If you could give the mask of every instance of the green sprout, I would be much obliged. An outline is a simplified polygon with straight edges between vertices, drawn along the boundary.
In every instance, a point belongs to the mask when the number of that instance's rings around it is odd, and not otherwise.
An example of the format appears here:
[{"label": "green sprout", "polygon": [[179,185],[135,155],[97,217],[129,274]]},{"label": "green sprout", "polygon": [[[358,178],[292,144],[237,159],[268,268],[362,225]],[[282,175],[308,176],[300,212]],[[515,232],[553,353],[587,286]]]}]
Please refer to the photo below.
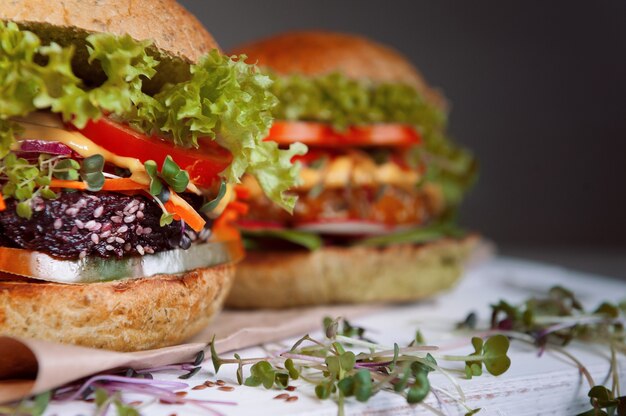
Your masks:
[{"label": "green sprout", "polygon": [[[603,302],[589,313],[572,291],[560,286],[554,286],[544,296],[532,297],[517,305],[501,300],[491,306],[491,329],[502,333],[511,339],[538,347],[540,353],[549,350],[571,361],[579,370],[586,380],[590,389],[588,394],[592,408],[580,415],[619,415],[626,414],[626,396],[620,396],[618,354],[626,354],[626,301],[618,303]],[[482,340],[475,338],[471,341],[476,351],[470,355],[476,359],[466,362],[465,372],[468,378],[482,374],[483,365],[492,374],[507,368],[510,362],[506,356],[505,343],[494,336],[483,344]],[[610,388],[596,384],[591,374],[581,361],[565,348],[573,342],[608,348],[610,355],[610,366],[608,380],[612,380]],[[475,329],[477,318],[473,312],[465,320],[457,325],[457,329]]]},{"label": "green sprout", "polygon": [[32,217],[32,206],[35,198],[41,198],[49,200],[55,199],[59,196],[49,188],[52,178],[57,179],[74,181],[80,178],[86,182],[88,191],[99,191],[104,184],[104,176],[102,172],[104,165],[104,158],[98,154],[84,159],[80,162],[65,155],[53,155],[42,153],[34,160],[18,157],[14,152],[9,152],[4,158],[0,159],[0,180],[5,182],[2,188],[2,194],[4,198],[14,198],[17,203],[16,209],[18,216],[28,219]]},{"label": "green sprout", "polygon": [[[440,372],[452,380],[448,371],[440,366],[438,361],[462,361],[467,365],[485,367],[486,371],[495,376],[502,374],[510,367],[510,360],[507,355],[509,344],[507,337],[498,334],[486,339],[476,338],[472,341],[475,353],[465,356],[434,355],[429,352],[437,349],[433,346],[419,345],[413,340],[409,346],[401,347],[396,343],[392,349],[364,338],[364,329],[353,325],[342,319],[325,318],[324,322],[325,338],[316,339],[306,335],[296,341],[288,351],[275,356],[256,358],[241,358],[238,354],[231,359],[218,356],[212,341],[210,349],[216,374],[223,364],[237,364],[238,383],[252,387],[262,386],[266,389],[286,389],[290,380],[300,379],[314,386],[315,395],[321,400],[334,399],[338,405],[338,415],[344,415],[346,399],[352,398],[363,403],[382,390],[403,396],[409,404],[422,403],[433,389],[428,376],[433,372]],[[480,409],[472,409],[465,404],[462,390],[457,386],[460,397],[455,399],[470,415]],[[250,366],[250,377],[243,379],[243,367]]]}]

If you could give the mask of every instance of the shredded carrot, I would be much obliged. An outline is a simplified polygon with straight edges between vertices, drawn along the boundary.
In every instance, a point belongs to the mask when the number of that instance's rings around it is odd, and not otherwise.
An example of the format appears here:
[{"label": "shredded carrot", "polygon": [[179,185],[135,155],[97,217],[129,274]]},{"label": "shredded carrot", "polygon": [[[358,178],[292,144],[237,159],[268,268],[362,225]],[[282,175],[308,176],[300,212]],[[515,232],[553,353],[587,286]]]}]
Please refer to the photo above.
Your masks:
[{"label": "shredded carrot", "polygon": [[247,214],[249,210],[249,206],[247,203],[240,201],[234,200],[236,201],[231,201],[228,206],[234,210],[239,214],[243,216]]},{"label": "shredded carrot", "polygon": [[119,178],[117,179],[109,179],[105,180],[102,190],[111,191],[136,190],[140,190],[149,189],[149,186],[141,184],[129,178]]},{"label": "shredded carrot", "polygon": [[6,205],[3,197],[1,193],[0,194],[0,211],[4,211],[6,209]]},{"label": "shredded carrot", "polygon": [[[141,190],[148,189],[148,186],[136,182],[129,178],[120,178],[116,179],[109,179],[105,180],[102,190],[109,191]],[[61,188],[83,190],[87,190],[87,183],[80,181],[76,181],[52,179],[50,183],[50,187],[57,188]]]},{"label": "shredded carrot", "polygon": [[186,224],[190,226],[194,231],[199,232],[204,228],[206,221],[199,215],[197,211],[182,198],[170,189],[170,198],[164,205],[166,210],[174,215],[174,218],[184,220]]},{"label": "shredded carrot", "polygon": [[237,240],[241,238],[239,231],[234,225],[235,221],[239,218],[239,213],[235,210],[231,208],[229,204],[222,214],[216,219],[212,230],[215,237],[219,240],[227,241],[232,240]]},{"label": "shredded carrot", "polygon": [[75,189],[80,190],[87,190],[87,185],[85,182],[79,181],[52,179],[50,183],[50,187],[57,188]]}]

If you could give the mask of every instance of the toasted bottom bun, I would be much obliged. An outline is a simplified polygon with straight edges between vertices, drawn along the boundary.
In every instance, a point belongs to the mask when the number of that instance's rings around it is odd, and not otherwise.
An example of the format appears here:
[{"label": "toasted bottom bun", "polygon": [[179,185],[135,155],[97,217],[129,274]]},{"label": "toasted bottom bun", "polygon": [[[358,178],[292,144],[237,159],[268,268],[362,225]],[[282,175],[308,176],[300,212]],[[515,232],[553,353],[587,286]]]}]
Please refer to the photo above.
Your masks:
[{"label": "toasted bottom bun", "polygon": [[463,271],[463,265],[478,242],[478,237],[473,236],[462,239],[445,239],[422,245],[396,245],[383,248],[359,247],[327,247],[311,252],[251,252],[238,267],[235,282],[226,303],[227,307],[242,308],[281,308],[310,305],[342,303],[383,302],[405,302],[429,297],[450,287],[457,282]]},{"label": "toasted bottom bun", "polygon": [[105,349],[123,351],[143,350],[174,345],[192,336],[204,328],[221,309],[233,281],[235,268],[232,264],[203,269],[198,269],[175,275],[159,275],[142,279],[84,284],[64,284],[40,282],[0,275],[0,335],[34,338]]}]

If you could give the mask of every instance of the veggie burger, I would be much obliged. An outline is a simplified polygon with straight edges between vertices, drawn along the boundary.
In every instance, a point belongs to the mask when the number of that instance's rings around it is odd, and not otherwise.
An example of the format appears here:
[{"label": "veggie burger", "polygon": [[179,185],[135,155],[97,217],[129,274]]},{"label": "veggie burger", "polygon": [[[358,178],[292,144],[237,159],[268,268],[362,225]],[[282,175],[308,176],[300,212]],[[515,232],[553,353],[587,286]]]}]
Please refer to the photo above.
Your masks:
[{"label": "veggie burger", "polygon": [[439,92],[429,87],[409,61],[392,49],[358,36],[313,31],[282,34],[240,47],[234,52],[245,54],[275,79],[271,89],[280,103],[273,110],[276,119],[267,138],[285,147],[299,141],[309,146],[308,155],[298,158],[303,165],[296,193],[299,197],[293,216],[278,209],[263,193],[258,181],[251,177],[243,179],[248,191],[249,214],[239,223],[251,252],[237,271],[236,282],[226,304],[238,307],[284,307],[325,303],[377,301],[405,301],[426,297],[451,286],[461,274],[463,263],[477,239],[454,227],[454,214],[466,190],[474,180],[476,165],[472,156],[449,139],[446,133],[446,103]]},{"label": "veggie burger", "polygon": [[272,120],[269,110],[277,100],[267,89],[271,79],[240,59],[223,56],[214,40],[193,16],[173,0],[108,0],[67,0],[61,3],[40,0],[2,1],[0,15],[0,335],[37,338],[117,350],[139,350],[175,344],[201,330],[222,305],[234,277],[234,263],[242,257],[241,238],[232,224],[248,207],[236,198],[241,192],[235,185],[245,172],[253,176],[268,199],[290,211],[295,198],[284,193],[298,177],[290,160],[305,148],[299,144],[286,151],[273,142],[263,141]]}]

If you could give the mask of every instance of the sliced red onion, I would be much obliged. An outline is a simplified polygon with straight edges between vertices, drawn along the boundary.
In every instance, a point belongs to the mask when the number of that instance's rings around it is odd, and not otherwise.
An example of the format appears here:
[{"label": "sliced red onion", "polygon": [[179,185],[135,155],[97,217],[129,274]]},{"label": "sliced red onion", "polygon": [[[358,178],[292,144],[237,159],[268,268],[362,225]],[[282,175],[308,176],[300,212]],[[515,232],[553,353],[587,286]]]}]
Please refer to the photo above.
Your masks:
[{"label": "sliced red onion", "polygon": [[270,221],[252,220],[242,219],[237,222],[237,224],[240,228],[246,230],[275,230],[284,229],[286,226],[278,222]]},{"label": "sliced red onion", "polygon": [[46,154],[59,155],[71,156],[73,153],[72,149],[62,143],[53,141],[35,140],[27,139],[29,140],[20,140],[20,151],[23,152],[46,153]]},{"label": "sliced red onion", "polygon": [[386,224],[369,221],[353,220],[330,220],[326,221],[322,221],[298,224],[294,228],[298,230],[313,232],[318,234],[333,235],[360,236],[368,236],[388,234],[412,228],[414,225],[406,225],[394,226]]}]

